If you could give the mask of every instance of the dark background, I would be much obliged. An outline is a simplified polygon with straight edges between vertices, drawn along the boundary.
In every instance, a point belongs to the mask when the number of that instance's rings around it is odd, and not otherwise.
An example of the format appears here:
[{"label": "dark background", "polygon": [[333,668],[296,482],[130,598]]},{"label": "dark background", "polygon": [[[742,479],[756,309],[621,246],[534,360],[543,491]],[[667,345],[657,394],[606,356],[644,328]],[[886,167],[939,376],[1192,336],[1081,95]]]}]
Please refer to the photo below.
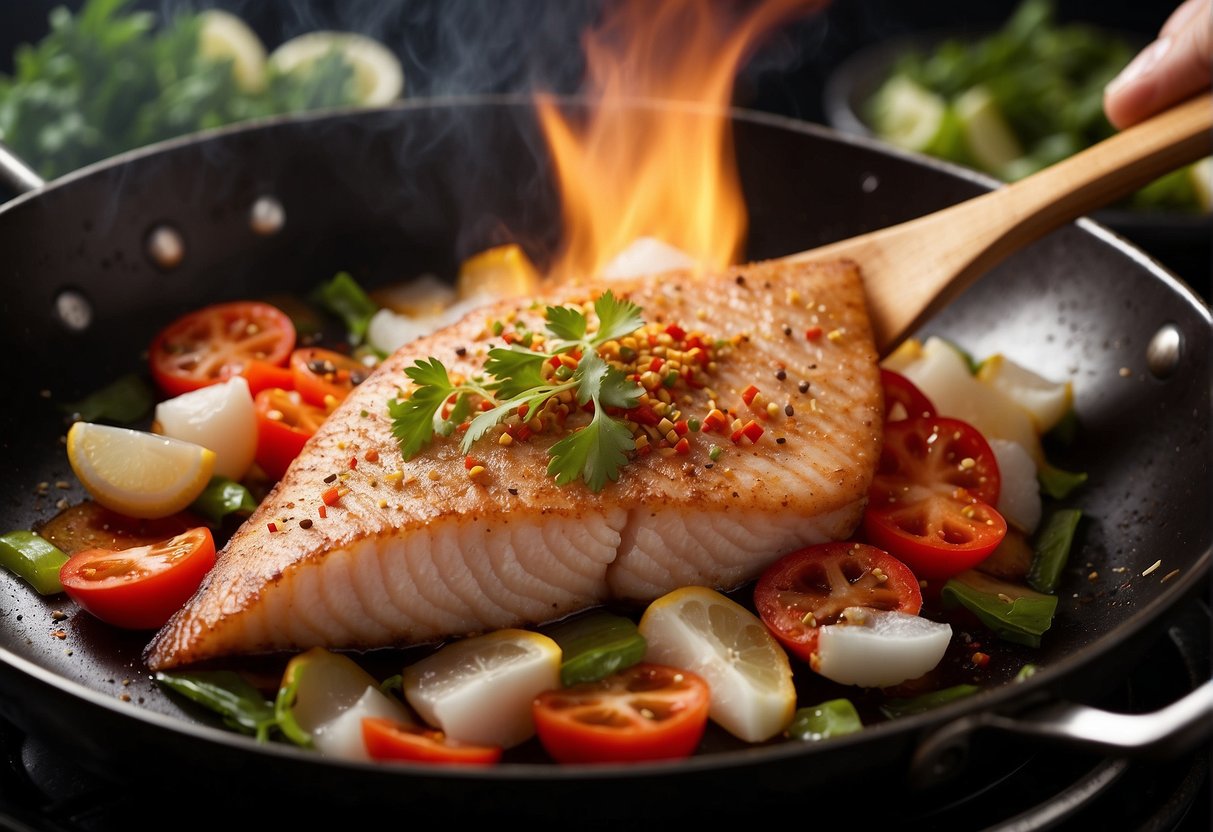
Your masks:
[{"label": "dark background", "polygon": [[[513,92],[542,88],[560,93],[576,93],[582,72],[579,35],[599,14],[604,0],[271,0],[198,0],[192,7],[214,6],[234,11],[247,21],[270,49],[295,35],[318,29],[357,31],[377,38],[395,51],[404,65],[407,96]],[[739,74],[733,104],[824,124],[828,122],[822,99],[826,81],[841,63],[866,46],[910,32],[984,28],[1001,25],[1019,4],[1019,0],[832,0],[815,13],[783,29],[763,43]],[[1132,240],[1208,298],[1210,294],[1211,235],[1208,223],[1194,222],[1192,217],[1122,216],[1109,222],[1113,230]],[[1104,0],[1054,0],[1059,21],[1093,23],[1147,41],[1152,38],[1179,0],[1123,3]],[[21,42],[36,41],[46,32],[48,12],[58,4],[78,8],[82,0],[6,0],[0,13],[0,72],[10,71],[13,48]],[[182,0],[137,0],[131,5],[166,16],[189,4]],[[718,0],[726,7],[753,0]]]}]

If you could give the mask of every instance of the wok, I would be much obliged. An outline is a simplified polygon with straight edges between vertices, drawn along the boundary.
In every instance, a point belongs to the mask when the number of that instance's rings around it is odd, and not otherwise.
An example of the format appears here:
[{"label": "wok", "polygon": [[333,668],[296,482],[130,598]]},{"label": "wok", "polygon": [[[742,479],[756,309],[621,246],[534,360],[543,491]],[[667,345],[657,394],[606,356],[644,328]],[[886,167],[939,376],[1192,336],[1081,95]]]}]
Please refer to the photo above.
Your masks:
[{"label": "wok", "polygon": [[[918,333],[944,335],[979,356],[999,352],[1053,376],[1073,378],[1080,434],[1054,463],[1091,475],[1068,503],[1085,511],[1080,544],[1063,579],[1057,620],[1038,651],[998,644],[992,685],[968,699],[824,743],[743,746],[711,733],[702,754],[683,762],[629,766],[557,767],[527,756],[484,772],[341,764],[288,746],[260,746],[157,689],[139,660],[146,636],[113,632],[80,614],[58,623],[52,610],[73,611],[64,598],[41,599],[15,578],[0,574],[0,714],[106,777],[155,777],[157,794],[172,794],[172,783],[207,782],[223,807],[269,804],[282,818],[292,805],[313,819],[319,808],[407,810],[407,818],[501,813],[596,820],[632,816],[724,815],[748,801],[801,799],[856,787],[915,793],[963,769],[965,755],[1055,740],[1109,753],[1175,754],[1207,733],[1213,682],[1169,709],[1118,723],[1116,716],[1089,708],[1150,646],[1172,614],[1204,588],[1210,563],[1210,310],[1184,283],[1107,230],[1085,219],[1054,232],[993,270]],[[66,426],[59,406],[141,366],[140,353],[159,324],[205,302],[309,289],[343,268],[368,287],[428,272],[452,276],[462,258],[505,240],[519,241],[542,264],[560,236],[560,219],[549,165],[530,102],[519,97],[411,101],[386,109],[277,119],[180,140],[113,159],[24,194],[0,208],[3,285],[0,334],[10,365],[10,406],[0,412],[7,497],[0,509],[4,528],[29,528],[53,514],[56,499],[85,497],[76,487],[39,496],[36,483],[73,482],[60,441]],[[730,113],[750,221],[747,260],[779,256],[899,222],[980,193],[994,183],[963,170],[896,152],[867,140],[763,113]],[[1023,683],[1009,680],[1025,660],[1041,669]]]}]

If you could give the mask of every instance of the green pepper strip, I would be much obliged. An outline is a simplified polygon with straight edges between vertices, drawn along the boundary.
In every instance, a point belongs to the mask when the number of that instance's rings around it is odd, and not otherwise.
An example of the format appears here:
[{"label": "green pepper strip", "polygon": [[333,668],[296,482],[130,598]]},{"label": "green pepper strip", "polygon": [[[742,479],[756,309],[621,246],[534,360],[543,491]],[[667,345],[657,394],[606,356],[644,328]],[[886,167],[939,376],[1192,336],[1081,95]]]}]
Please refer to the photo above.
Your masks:
[{"label": "green pepper strip", "polygon": [[640,662],[646,652],[647,644],[634,622],[629,619],[603,611],[594,611],[585,615],[560,622],[547,630],[547,634],[562,648],[561,682],[566,687],[580,683],[596,681]]},{"label": "green pepper strip", "polygon": [[881,711],[886,717],[892,719],[925,712],[959,700],[978,692],[979,688],[975,685],[961,684],[911,698],[903,699],[891,699],[879,707]]},{"label": "green pepper strip", "polygon": [[1040,592],[1055,593],[1060,580],[1061,573],[1068,560],[1075,532],[1081,516],[1081,511],[1076,509],[1062,509],[1051,514],[1037,535],[1034,544],[1034,555],[1027,578],[1029,585]]},{"label": "green pepper strip", "polygon": [[60,569],[69,558],[64,552],[32,531],[20,530],[0,536],[0,565],[27,581],[39,594],[48,595],[63,592],[63,587],[59,578]]},{"label": "green pepper strip", "polygon": [[255,735],[259,742],[267,742],[271,730],[278,724],[274,708],[250,683],[237,673],[229,671],[202,671],[190,673],[169,673],[159,672],[154,676],[157,682],[201,705],[223,716],[225,724],[244,733]]},{"label": "green pepper strip", "polygon": [[793,719],[786,730],[786,734],[789,738],[805,741],[817,741],[858,732],[863,728],[862,722],[853,704],[848,699],[833,699],[814,706],[801,708],[796,711]]},{"label": "green pepper strip", "polygon": [[246,487],[226,477],[214,477],[191,505],[191,509],[214,523],[220,523],[227,515],[235,513],[242,515],[250,515],[257,506],[257,502]]}]

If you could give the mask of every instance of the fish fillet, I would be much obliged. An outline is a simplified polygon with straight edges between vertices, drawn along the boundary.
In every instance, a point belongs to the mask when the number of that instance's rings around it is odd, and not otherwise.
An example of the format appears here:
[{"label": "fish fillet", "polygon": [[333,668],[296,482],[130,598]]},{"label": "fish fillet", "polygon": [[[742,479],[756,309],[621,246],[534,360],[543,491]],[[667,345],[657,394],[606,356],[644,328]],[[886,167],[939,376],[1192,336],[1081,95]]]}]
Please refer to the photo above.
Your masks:
[{"label": "fish fillet", "polygon": [[[476,312],[449,328],[406,345],[379,366],[329,417],[267,498],[220,552],[216,565],[192,599],[157,633],[144,654],[151,669],[164,669],[231,655],[325,647],[358,649],[425,643],[507,627],[540,624],[604,602],[644,603],[680,586],[696,584],[728,589],[741,585],[792,548],[849,536],[859,522],[880,450],[883,400],[858,267],[846,261],[827,264],[756,263],[705,279],[673,272],[658,279],[611,285],[642,308],[646,321],[670,322],[738,343],[726,357],[719,357],[707,388],[678,392],[682,412],[702,419],[712,393],[718,406],[765,428],[758,441],[731,442],[730,432],[695,434],[690,454],[651,452],[623,466],[619,479],[595,494],[579,481],[559,487],[546,472],[551,435],[503,447],[492,430],[472,451],[488,475],[477,481],[468,476],[457,438],[439,438],[406,463],[392,434],[385,403],[410,385],[402,370],[418,359],[436,356],[453,372],[478,373],[490,345],[502,345],[485,324],[512,311],[537,315],[516,302]],[[740,397],[752,383],[777,407],[755,414]],[[336,474],[347,493],[320,518],[321,496]],[[598,292],[579,286],[549,300],[560,303],[592,301]],[[708,456],[713,443],[726,449],[715,463]]]}]

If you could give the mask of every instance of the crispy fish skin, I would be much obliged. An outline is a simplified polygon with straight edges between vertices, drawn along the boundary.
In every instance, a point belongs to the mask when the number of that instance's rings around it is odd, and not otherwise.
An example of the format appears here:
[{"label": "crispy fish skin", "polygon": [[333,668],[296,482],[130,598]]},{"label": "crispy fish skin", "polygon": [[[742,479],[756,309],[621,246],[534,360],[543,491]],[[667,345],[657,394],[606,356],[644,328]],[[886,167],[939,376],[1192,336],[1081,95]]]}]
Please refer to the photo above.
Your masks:
[{"label": "crispy fish skin", "polygon": [[[498,428],[479,441],[471,452],[488,474],[475,482],[468,476],[457,438],[437,438],[410,462],[402,461],[385,407],[409,385],[403,369],[419,359],[436,356],[454,373],[475,374],[491,346],[500,346],[485,324],[532,306],[511,302],[473,313],[456,325],[404,346],[386,361],[331,415],[259,508],[232,537],[194,597],[156,634],[144,653],[148,666],[158,671],[225,656],[321,647],[359,649],[424,643],[501,628],[539,624],[608,601],[643,603],[679,586],[701,584],[728,590],[743,584],[784,553],[801,546],[849,536],[859,523],[880,451],[884,402],[858,267],[849,262],[807,265],[771,261],[699,278],[680,273],[608,287],[643,307],[645,321],[673,322],[718,338],[742,336],[729,355],[720,357],[707,389],[679,391],[678,404],[686,416],[704,417],[710,389],[722,411],[733,408],[744,422],[755,417],[765,430],[756,443],[722,434],[697,434],[690,455],[651,453],[634,459],[597,495],[579,481],[560,487],[546,473],[548,447],[561,437],[543,435],[507,447],[497,444]],[[766,419],[747,409],[740,394],[753,383],[776,408]],[[317,513],[330,476],[346,492],[322,519]],[[554,303],[588,301],[604,289],[567,289]],[[708,457],[712,443],[726,449],[715,464]]]}]

